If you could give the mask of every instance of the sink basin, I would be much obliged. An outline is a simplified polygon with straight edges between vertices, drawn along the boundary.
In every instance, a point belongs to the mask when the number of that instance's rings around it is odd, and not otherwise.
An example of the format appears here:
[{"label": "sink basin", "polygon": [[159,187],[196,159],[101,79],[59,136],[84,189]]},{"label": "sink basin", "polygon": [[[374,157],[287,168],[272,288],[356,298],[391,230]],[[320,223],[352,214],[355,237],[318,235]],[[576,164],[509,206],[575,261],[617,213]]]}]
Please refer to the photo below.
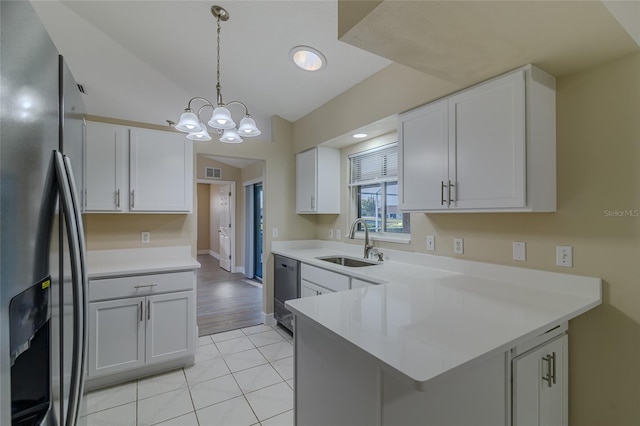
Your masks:
[{"label": "sink basin", "polygon": [[359,267],[372,266],[380,264],[380,262],[371,261],[361,258],[356,258],[344,256],[326,256],[324,257],[317,257],[317,259],[336,264],[349,267]]}]

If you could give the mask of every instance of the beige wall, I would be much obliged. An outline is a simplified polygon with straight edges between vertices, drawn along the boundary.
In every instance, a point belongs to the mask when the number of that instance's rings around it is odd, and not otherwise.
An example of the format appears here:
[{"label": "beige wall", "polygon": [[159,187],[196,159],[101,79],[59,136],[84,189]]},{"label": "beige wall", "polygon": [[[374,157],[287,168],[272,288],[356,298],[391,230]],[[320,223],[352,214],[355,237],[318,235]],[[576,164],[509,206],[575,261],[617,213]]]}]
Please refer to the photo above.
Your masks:
[{"label": "beige wall", "polygon": [[210,236],[210,223],[209,219],[210,215],[210,206],[209,185],[203,184],[197,184],[197,202],[198,208],[197,213],[198,213],[197,247],[198,253],[202,250],[208,251],[211,249]]},{"label": "beige wall", "polygon": [[[92,213],[84,215],[86,231],[87,250],[96,250],[134,248],[141,248],[184,245],[192,245],[193,238],[190,227],[189,220],[190,215],[180,214],[96,214]],[[147,244],[142,244],[140,239],[142,231],[151,232],[151,241]]]},{"label": "beige wall", "polygon": [[[376,243],[376,246],[426,253],[425,236],[436,236],[436,254],[474,260],[603,278],[603,305],[570,322],[570,425],[640,425],[640,270],[640,216],[613,217],[605,210],[631,210],[634,215],[640,208],[640,53],[620,60],[557,80],[557,213],[540,214],[411,214],[411,245]],[[341,227],[344,236],[347,229],[347,205],[343,196],[343,215],[318,217],[317,238],[326,238],[329,228]],[[572,245],[574,250],[574,268],[555,267],[555,245]],[[527,260],[523,262],[512,261],[512,241],[527,241]],[[464,237],[465,251],[463,256],[453,255],[453,237]],[[347,150],[343,149],[342,176],[346,183],[345,157]],[[350,102],[357,103],[359,94],[355,91]],[[312,117],[317,125],[327,117]]]},{"label": "beige wall", "polygon": [[300,152],[363,126],[449,94],[461,88],[457,85],[435,78],[398,64],[392,64],[369,77],[315,110],[294,123],[294,152]]}]

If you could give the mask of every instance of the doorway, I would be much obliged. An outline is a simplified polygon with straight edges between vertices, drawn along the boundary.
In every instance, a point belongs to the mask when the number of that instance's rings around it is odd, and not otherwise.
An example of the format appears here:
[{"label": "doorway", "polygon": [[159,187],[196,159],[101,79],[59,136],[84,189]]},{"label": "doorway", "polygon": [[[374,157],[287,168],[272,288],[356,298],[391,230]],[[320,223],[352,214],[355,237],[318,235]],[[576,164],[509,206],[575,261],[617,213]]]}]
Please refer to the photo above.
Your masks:
[{"label": "doorway", "polygon": [[256,179],[244,183],[246,199],[245,206],[246,225],[245,236],[245,277],[262,283],[263,273],[264,220],[263,214],[264,210],[264,195],[262,179]]}]

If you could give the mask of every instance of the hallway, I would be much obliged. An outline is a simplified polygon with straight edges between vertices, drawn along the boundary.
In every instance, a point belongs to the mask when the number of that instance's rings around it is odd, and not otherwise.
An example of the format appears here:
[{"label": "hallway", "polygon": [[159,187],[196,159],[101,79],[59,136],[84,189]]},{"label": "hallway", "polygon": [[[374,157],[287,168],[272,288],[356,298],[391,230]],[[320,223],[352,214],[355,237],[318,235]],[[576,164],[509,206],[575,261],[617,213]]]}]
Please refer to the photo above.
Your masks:
[{"label": "hallway", "polygon": [[197,270],[197,322],[200,336],[208,335],[251,326],[262,324],[262,284],[246,279],[242,273],[230,273],[220,268],[218,260],[208,255],[198,255],[197,259],[201,264],[201,268]]}]

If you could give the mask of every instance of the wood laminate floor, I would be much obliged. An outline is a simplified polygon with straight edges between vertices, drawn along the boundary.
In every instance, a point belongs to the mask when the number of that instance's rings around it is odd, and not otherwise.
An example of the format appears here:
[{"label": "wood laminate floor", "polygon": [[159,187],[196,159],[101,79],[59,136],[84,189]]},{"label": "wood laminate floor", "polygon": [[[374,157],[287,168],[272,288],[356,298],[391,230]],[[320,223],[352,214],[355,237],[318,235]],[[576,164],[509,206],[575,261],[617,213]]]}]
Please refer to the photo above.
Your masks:
[{"label": "wood laminate floor", "polygon": [[197,322],[201,336],[262,324],[262,286],[258,283],[254,283],[246,278],[240,273],[230,273],[220,268],[218,260],[208,255],[198,255],[198,260],[201,264],[201,268],[197,270]]}]

